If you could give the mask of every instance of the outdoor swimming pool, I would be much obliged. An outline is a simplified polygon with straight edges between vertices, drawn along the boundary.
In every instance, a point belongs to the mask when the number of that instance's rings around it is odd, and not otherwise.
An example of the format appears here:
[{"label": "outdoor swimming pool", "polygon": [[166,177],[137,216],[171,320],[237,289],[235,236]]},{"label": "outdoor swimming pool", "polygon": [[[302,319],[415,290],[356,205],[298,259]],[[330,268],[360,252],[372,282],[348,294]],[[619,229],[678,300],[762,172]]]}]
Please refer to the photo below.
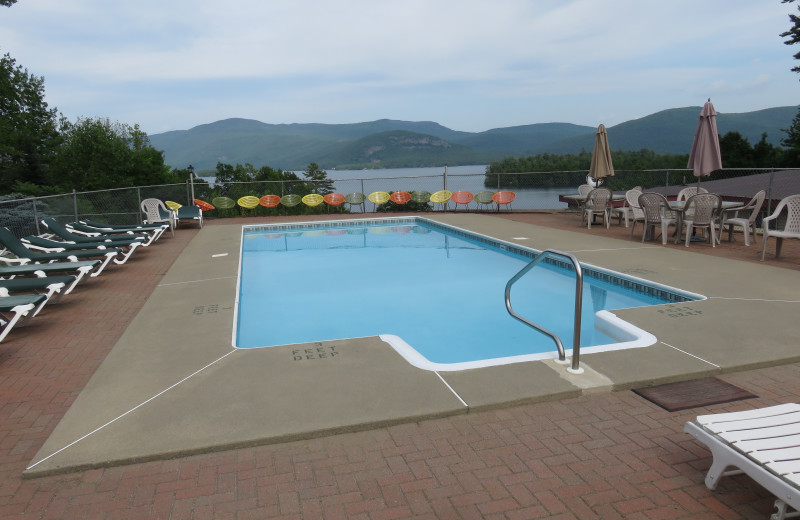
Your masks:
[{"label": "outdoor swimming pool", "polygon": [[[255,348],[379,335],[416,367],[434,370],[456,370],[557,356],[553,340],[509,316],[504,305],[505,283],[537,255],[535,251],[420,218],[397,218],[328,222],[324,223],[247,226],[243,229],[234,347]],[[591,267],[584,267],[581,345],[583,351],[639,347],[655,343],[655,337],[616,318],[609,310],[699,299],[695,295]],[[554,260],[541,263],[515,285],[510,296],[516,312],[560,335],[569,356],[573,337],[575,270]]]}]

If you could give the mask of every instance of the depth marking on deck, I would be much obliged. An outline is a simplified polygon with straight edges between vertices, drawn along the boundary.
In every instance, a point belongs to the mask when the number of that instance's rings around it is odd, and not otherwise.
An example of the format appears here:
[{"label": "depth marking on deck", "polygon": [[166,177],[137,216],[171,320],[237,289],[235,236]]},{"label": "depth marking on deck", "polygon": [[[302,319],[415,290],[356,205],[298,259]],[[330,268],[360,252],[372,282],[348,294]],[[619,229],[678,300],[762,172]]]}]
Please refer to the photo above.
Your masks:
[{"label": "depth marking on deck", "polygon": [[30,470],[39,464],[58,454],[106,427],[159,397],[160,396],[208,368],[217,363],[236,351],[236,349],[234,349],[184,378],[134,407],[79,438],[33,464],[25,469]]},{"label": "depth marking on deck", "polygon": [[229,253],[217,253],[219,254],[214,254],[210,256],[213,258],[228,256]]}]

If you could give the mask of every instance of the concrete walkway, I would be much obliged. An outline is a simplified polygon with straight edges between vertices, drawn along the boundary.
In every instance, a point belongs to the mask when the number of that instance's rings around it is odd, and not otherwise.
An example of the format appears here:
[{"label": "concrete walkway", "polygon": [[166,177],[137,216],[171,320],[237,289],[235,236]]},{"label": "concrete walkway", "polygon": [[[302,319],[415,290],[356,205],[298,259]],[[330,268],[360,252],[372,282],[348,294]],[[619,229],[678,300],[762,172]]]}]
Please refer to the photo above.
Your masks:
[{"label": "concrete walkway", "polygon": [[[84,292],[46,313],[3,343],[0,371],[2,442],[0,508],[1,517],[94,518],[270,517],[429,518],[445,517],[674,518],[759,518],[769,512],[769,496],[745,477],[733,478],[713,494],[701,486],[709,453],[681,432],[682,422],[700,413],[734,410],[798,400],[799,385],[795,360],[797,271],[580,233],[489,216],[447,214],[434,218],[466,228],[536,248],[552,247],[573,252],[583,261],[705,294],[710,299],[677,306],[621,311],[619,316],[655,334],[660,342],[642,350],[585,355],[582,362],[595,377],[568,376],[562,368],[542,361],[438,375],[410,367],[392,348],[375,338],[308,346],[313,353],[333,347],[340,356],[296,362],[291,347],[242,352],[230,348],[238,233],[225,225],[208,225],[200,232],[185,228],[132,263],[91,282]],[[759,395],[759,399],[669,414],[622,388],[713,374]],[[100,364],[103,340],[115,336],[114,347]],[[162,268],[172,250],[180,254],[168,271]],[[90,304],[93,312],[78,312],[71,306]],[[100,298],[105,288],[115,290],[113,297]],[[99,355],[84,356],[93,343]],[[147,294],[150,279],[158,284]]]}]

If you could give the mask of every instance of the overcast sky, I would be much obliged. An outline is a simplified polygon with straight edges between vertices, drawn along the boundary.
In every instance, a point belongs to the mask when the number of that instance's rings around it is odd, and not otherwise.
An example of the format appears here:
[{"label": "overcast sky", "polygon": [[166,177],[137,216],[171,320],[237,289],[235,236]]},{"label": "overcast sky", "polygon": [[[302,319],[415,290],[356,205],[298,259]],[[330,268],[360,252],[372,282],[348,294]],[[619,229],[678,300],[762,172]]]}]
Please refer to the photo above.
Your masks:
[{"label": "overcast sky", "polygon": [[271,123],[354,123],[385,118],[415,121],[434,121],[456,130],[477,132],[500,127],[551,122],[609,126],[671,108],[701,105],[710,97],[719,113],[736,113],[799,104],[800,74],[791,72],[798,47],[784,45],[780,34],[790,28],[788,14],[797,12],[797,5],[771,0],[379,0],[20,0],[10,8],[0,7],[0,53],[8,53],[33,74],[45,78],[46,100],[72,121],[79,117],[100,117],[136,125],[149,134],[184,129],[236,116]]}]

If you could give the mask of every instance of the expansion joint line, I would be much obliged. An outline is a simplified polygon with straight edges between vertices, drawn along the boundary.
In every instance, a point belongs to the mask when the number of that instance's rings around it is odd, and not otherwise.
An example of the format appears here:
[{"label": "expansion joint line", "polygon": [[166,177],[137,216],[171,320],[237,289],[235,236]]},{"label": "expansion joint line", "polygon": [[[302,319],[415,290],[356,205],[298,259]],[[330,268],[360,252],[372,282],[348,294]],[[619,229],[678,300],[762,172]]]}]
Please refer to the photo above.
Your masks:
[{"label": "expansion joint line", "polygon": [[712,296],[707,298],[710,299],[730,300],[739,301],[752,301],[772,303],[800,303],[800,300],[780,300],[772,299],[754,298],[732,297],[718,297]]},{"label": "expansion joint line", "polygon": [[210,367],[219,362],[237,350],[231,350],[231,351],[189,375],[172,385],[134,407],[118,416],[72,442],[60,449],[47,456],[26,468],[26,470],[30,470],[39,464],[58,454],[115,422],[145,405]]},{"label": "expansion joint line", "polygon": [[662,341],[661,343],[673,349],[686,355],[708,364],[716,368],[721,368],[720,366],[714,363],[704,359],[700,357],[685,351],[681,349],[669,344]]},{"label": "expansion joint line", "polygon": [[434,372],[439,378],[443,383],[453,394],[465,407],[469,408],[469,406],[462,398],[452,387],[441,375],[438,371],[434,371]]}]

